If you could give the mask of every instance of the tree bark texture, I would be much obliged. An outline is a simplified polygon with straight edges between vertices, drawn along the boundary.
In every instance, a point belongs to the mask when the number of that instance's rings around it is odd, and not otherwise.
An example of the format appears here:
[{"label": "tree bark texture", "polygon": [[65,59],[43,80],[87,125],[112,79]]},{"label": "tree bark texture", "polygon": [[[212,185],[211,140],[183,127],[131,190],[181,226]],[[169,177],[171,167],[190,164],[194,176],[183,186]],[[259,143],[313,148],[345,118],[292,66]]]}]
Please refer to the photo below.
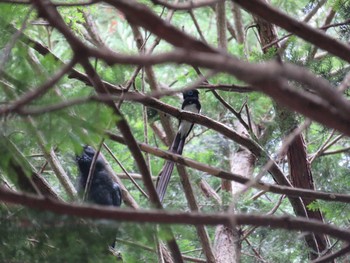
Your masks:
[{"label": "tree bark texture", "polygon": [[[239,229],[235,227],[233,228],[229,228],[225,226],[218,226],[215,234],[214,249],[216,253],[216,258],[218,263],[235,263],[240,262],[241,250],[240,238]],[[253,172],[255,162],[255,158],[253,154],[247,149],[243,147],[239,146],[237,150],[233,153],[228,152],[225,154],[229,154],[230,158],[230,168],[231,172],[241,175],[245,177],[250,178]],[[238,183],[230,181],[222,180],[222,191],[231,192],[232,196],[235,197],[242,190],[244,186]],[[234,125],[236,130],[239,134],[247,136],[248,134],[247,132],[241,123],[235,120]]]},{"label": "tree bark texture", "polygon": [[216,228],[214,244],[214,248],[216,259],[218,263],[236,263],[240,262],[240,239],[238,230],[236,228],[232,229],[232,228],[221,225]]},{"label": "tree bark texture", "polygon": [[[289,168],[290,168],[290,173],[293,186],[310,189],[314,189],[313,181],[311,171],[307,159],[307,155],[303,135],[299,133],[288,148],[287,152]],[[263,47],[278,39],[276,28],[271,24],[259,17],[254,17],[258,27],[258,31],[263,53],[267,53],[268,49]],[[323,235],[313,235],[309,234],[304,237],[310,249],[310,258],[314,259],[318,257],[319,253],[327,249],[327,238]],[[284,108],[281,108],[279,105],[275,105],[281,130],[286,130],[286,125],[289,131],[293,129],[297,123],[296,119],[292,113]],[[314,211],[307,209],[307,205],[311,203],[314,200],[306,199],[302,199],[303,202],[306,209],[307,215],[310,218],[323,221],[322,213],[318,210]],[[298,216],[299,209],[294,207],[294,210]],[[278,49],[279,47],[277,43],[271,47]],[[282,62],[281,57],[277,54],[277,59]],[[260,0],[262,1],[269,2],[266,0]]]},{"label": "tree bark texture", "polygon": [[[308,161],[305,142],[303,136],[300,134],[296,136],[293,142],[289,147],[287,152],[290,175],[293,186],[300,188],[304,188],[308,189],[315,190],[314,184],[309,162]],[[323,217],[321,212],[319,209],[313,210],[309,210],[308,205],[315,201],[314,199],[302,198],[305,205],[308,217],[323,222]],[[319,252],[325,251],[327,248],[328,241],[325,235],[316,235],[315,236]]]}]

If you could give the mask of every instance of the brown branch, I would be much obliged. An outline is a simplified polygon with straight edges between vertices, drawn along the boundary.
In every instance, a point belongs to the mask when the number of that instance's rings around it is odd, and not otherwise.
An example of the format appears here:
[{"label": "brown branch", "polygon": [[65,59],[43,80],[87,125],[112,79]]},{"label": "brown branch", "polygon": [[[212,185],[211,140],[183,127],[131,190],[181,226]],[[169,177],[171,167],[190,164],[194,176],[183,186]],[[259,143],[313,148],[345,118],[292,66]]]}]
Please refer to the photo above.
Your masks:
[{"label": "brown branch", "polygon": [[234,19],[234,23],[236,31],[237,41],[240,44],[244,44],[244,33],[241,10],[239,6],[232,2],[232,6],[231,7]]},{"label": "brown branch", "polygon": [[313,28],[304,22],[300,22],[277,9],[259,0],[252,0],[248,1],[242,0],[231,0],[238,4],[249,12],[258,16],[296,35],[320,48],[327,51],[332,54],[350,63],[350,47],[346,44],[340,41],[329,36],[322,31]]},{"label": "brown branch", "polygon": [[202,178],[198,184],[198,185],[202,191],[204,195],[206,198],[210,198],[215,201],[215,203],[219,206],[223,205],[222,204],[222,202],[221,198],[214,189],[210,186],[206,180],[203,179]]},{"label": "brown branch", "polygon": [[323,156],[337,154],[347,152],[349,152],[350,148],[350,147],[347,147],[342,149],[331,151],[324,152],[320,155]]},{"label": "brown branch", "polygon": [[[9,157],[8,164],[8,168],[9,178],[15,179],[15,185],[19,187],[22,191],[26,191],[31,193],[48,196],[55,199],[60,199],[57,193],[52,189],[47,181],[39,174],[14,143],[8,138],[2,134],[0,134],[1,155]],[[15,176],[11,175],[14,172]]]},{"label": "brown branch", "polygon": [[[192,113],[179,111],[178,109],[170,106],[152,98],[146,96],[142,96],[141,93],[131,93],[128,95],[134,95],[134,100],[138,101],[142,101],[145,105],[165,112],[176,117],[194,122],[215,130],[249,149],[253,153],[258,157],[262,157],[267,159],[271,161],[271,164],[269,172],[273,175],[276,181],[283,185],[290,185],[290,184],[278,167],[277,165],[257,143],[253,141],[248,138],[241,136],[226,126],[218,122],[214,121],[207,117]],[[124,98],[128,97],[128,99],[132,97],[125,94]],[[110,98],[106,98],[110,101]],[[66,105],[66,103],[63,104]]]},{"label": "brown branch", "polygon": [[77,192],[75,188],[64,169],[59,161],[55,152],[54,149],[50,148],[48,150],[47,145],[48,145],[44,136],[41,131],[37,128],[36,122],[30,117],[26,117],[25,119],[27,122],[30,129],[30,130],[37,141],[38,145],[43,153],[45,157],[45,158],[54,172],[59,181],[65,190],[69,198],[73,200],[77,196]]},{"label": "brown branch", "polygon": [[[305,94],[293,94],[290,89],[288,93],[284,92],[281,93],[276,96],[273,91],[266,91],[267,86],[259,85],[260,89],[267,93],[274,98],[302,113],[313,118],[322,123],[329,126],[336,126],[338,129],[343,130],[350,126],[350,125],[344,125],[345,120],[339,120],[339,118],[333,109],[329,110],[327,105],[322,102],[312,99],[312,103],[308,97],[313,95],[306,96]],[[272,68],[268,65],[264,65],[265,69],[258,69],[254,68],[258,65],[253,66],[245,72],[235,70],[232,74],[245,79],[248,82],[255,82],[254,78],[251,77],[257,75],[259,76],[268,75],[265,79],[271,78],[273,79],[280,74]],[[88,79],[78,71],[74,71],[74,74],[71,74],[71,77],[74,77],[86,83],[89,83]],[[34,41],[34,48],[43,54],[47,54],[49,51],[45,47]],[[239,61],[232,62],[231,68],[235,68],[237,65],[241,66]],[[224,65],[226,59],[221,60],[217,65],[220,69],[220,65]],[[130,62],[130,57],[126,58],[124,57],[122,62],[126,63]],[[148,64],[155,64],[155,61],[150,61],[147,57]],[[109,50],[105,57],[107,59],[111,54]],[[266,70],[271,68],[272,72],[268,74]],[[183,62],[177,59],[177,63]],[[114,87],[112,87],[114,91],[118,90]],[[185,58],[189,54],[184,54]],[[136,63],[141,63],[139,59]],[[306,109],[305,105],[310,105]],[[146,63],[143,59],[143,64],[147,64]],[[300,102],[298,105],[294,105],[298,102]],[[349,128],[347,133],[350,134]],[[26,41],[30,41],[27,37]],[[312,84],[312,80],[308,82]],[[250,77],[253,80],[249,81]],[[189,62],[193,64],[193,61]],[[285,88],[284,86],[279,88]],[[341,129],[340,126],[344,126]],[[208,54],[204,55],[204,57]],[[271,75],[273,71],[273,75]]]},{"label": "brown branch", "polygon": [[[268,212],[267,211],[266,215],[272,215],[277,211],[281,204],[284,198],[284,195],[281,195],[278,201],[274,207]],[[255,226],[249,229],[242,231],[244,235],[242,236],[241,240],[244,240],[256,229],[258,228]]]},{"label": "brown branch", "polygon": [[332,254],[327,255],[319,258],[311,262],[312,263],[324,263],[331,262],[335,259],[344,255],[350,252],[350,245],[348,245],[338,251]]},{"label": "brown branch", "polygon": [[201,40],[205,43],[207,43],[207,42],[203,34],[199,24],[194,14],[193,10],[189,10],[189,13],[192,20],[199,35]]},{"label": "brown branch", "polygon": [[233,84],[202,84],[198,86],[197,85],[197,89],[209,89],[220,90],[229,92],[248,93],[256,91],[257,90],[253,87],[249,86],[241,86]]},{"label": "brown branch", "polygon": [[[90,49],[91,55],[101,58],[110,64],[120,63],[123,64],[135,64],[150,65],[168,62],[195,64],[199,66],[206,67],[219,71],[229,73],[246,82],[254,85],[256,89],[265,93],[277,101],[327,126],[335,128],[350,136],[349,114],[350,114],[350,103],[337,91],[330,86],[327,80],[319,78],[307,71],[297,66],[286,64],[281,65],[273,61],[262,64],[257,64],[253,65],[245,62],[236,60],[235,58],[226,56],[190,51],[179,50],[161,55],[148,56],[146,55],[141,57],[116,54],[112,54],[103,50],[98,50]],[[320,96],[324,97],[326,101],[315,95],[291,88],[281,77],[283,77],[300,82],[310,87],[318,92]],[[327,101],[332,101],[332,105]]]},{"label": "brown branch", "polygon": [[[130,94],[136,95],[132,91],[129,95],[126,93],[122,93],[121,97],[117,97],[108,95],[93,95],[86,97],[77,98],[69,100],[65,100],[56,104],[52,104],[44,106],[40,106],[32,107],[34,106],[17,108],[10,109],[5,112],[0,111],[0,115],[5,114],[12,113],[16,113],[20,115],[32,115],[34,116],[61,110],[74,106],[91,102],[106,102],[111,101],[120,102],[126,98],[132,100],[135,96],[130,96]],[[172,90],[161,92],[153,92],[143,96],[159,98],[177,93],[183,92],[185,90],[191,89],[194,87],[192,86],[176,90]],[[165,145],[169,144],[165,141],[165,137],[161,135],[161,130],[155,130],[156,134],[161,138],[162,141]],[[201,88],[210,88],[214,91],[218,89],[216,85],[205,85]],[[118,95],[122,91],[115,87],[113,88],[114,94],[116,91]],[[142,103],[142,96],[138,98],[136,97],[136,100]],[[110,87],[112,87],[110,83],[104,82],[105,86],[106,84]],[[85,75],[79,73],[81,77]],[[158,128],[152,127],[152,129],[160,129]],[[221,89],[227,91],[227,88]],[[246,89],[242,87],[243,90]]]},{"label": "brown branch", "polygon": [[213,93],[216,98],[222,103],[224,107],[228,109],[239,121],[248,132],[251,132],[251,130],[247,123],[245,122],[241,116],[241,114],[235,111],[233,107],[226,102],[214,89]]},{"label": "brown branch", "polygon": [[[173,140],[174,136],[174,132],[172,128],[171,123],[168,117],[169,116],[159,115],[160,121],[167,136],[168,141],[170,142]],[[159,92],[159,86],[155,76],[154,70],[149,66],[148,66],[144,68],[148,79],[150,88],[154,92]],[[139,51],[142,55],[142,45],[145,43],[140,32],[138,27],[134,26],[132,26],[132,30],[135,38],[136,40],[138,39],[140,41],[136,41],[136,43],[139,49]],[[147,54],[149,54],[153,52],[153,48],[155,48],[155,44],[151,49],[147,50]],[[168,19],[169,20],[172,18],[173,12],[170,12]]]},{"label": "brown branch", "polygon": [[120,0],[116,1],[112,0],[106,0],[106,2],[118,9],[125,14],[128,21],[132,24],[143,27],[157,36],[162,39],[168,42],[177,47],[187,48],[200,51],[209,52],[215,52],[215,49],[189,35],[186,34],[169,23],[163,20],[153,13],[151,9],[144,5],[133,1],[131,2],[128,0]]},{"label": "brown branch", "polygon": [[[90,49],[91,55],[102,59],[111,64],[119,63],[124,64],[135,64],[150,65],[167,62],[195,64],[212,69],[229,73],[234,75],[242,80],[252,84],[259,90],[262,91],[275,99],[283,99],[285,105],[291,98],[279,93],[277,98],[276,92],[272,92],[269,87],[263,87],[270,85],[273,81],[279,90],[284,89],[290,90],[290,87],[280,81],[282,77],[300,82],[310,87],[318,93],[321,98],[330,103],[329,107],[336,105],[339,110],[339,114],[346,118],[350,112],[350,104],[342,95],[339,91],[334,90],[326,79],[318,78],[310,72],[300,67],[290,64],[281,64],[274,62],[268,62],[264,64],[259,64],[253,65],[236,59],[236,58],[218,54],[203,54],[199,52],[179,50],[161,55],[149,56],[130,56],[118,54],[112,54],[106,50],[102,50]],[[316,98],[312,99],[313,94],[299,92],[296,90],[289,91],[314,101]],[[320,102],[317,96],[318,103]]]},{"label": "brown branch", "polygon": [[259,253],[252,245],[248,239],[247,238],[244,240],[252,250],[256,257],[259,261],[260,262],[266,263],[267,261],[263,259],[263,258]]},{"label": "brown branch", "polygon": [[[80,1],[70,3],[62,2],[57,2],[53,3],[53,5],[59,7],[57,6],[68,7],[83,6],[87,6],[92,5],[100,1],[92,0],[91,0],[89,1],[84,1],[78,2]],[[30,5],[31,3],[31,1],[25,0],[0,0],[0,3],[6,3],[17,4],[21,4]]]},{"label": "brown branch", "polygon": [[[327,16],[323,27],[320,27],[325,31],[330,27],[324,28],[322,28],[329,25],[335,16],[336,15],[336,11],[335,11],[332,9],[331,9]],[[318,48],[317,47],[313,47],[313,48],[309,53],[307,57],[306,62],[305,64],[309,64],[309,60],[310,62],[312,58],[313,60],[318,50]]]},{"label": "brown branch", "polygon": [[[337,27],[349,24],[350,23],[350,19],[348,19],[343,22],[335,23],[331,24],[327,24],[317,29],[326,30],[330,28]],[[285,39],[288,38],[294,34],[290,33],[288,34],[286,34],[286,35],[279,38],[266,45],[263,46],[264,49],[268,48]],[[331,16],[331,13],[330,14]]]},{"label": "brown branch", "polygon": [[[164,151],[154,147],[140,143],[138,143],[141,150],[150,153],[154,155],[192,168],[212,175],[219,178],[223,179],[230,180],[243,184],[245,184],[251,180],[246,178],[239,175],[235,174],[201,163],[195,161],[191,159],[172,153],[168,151]],[[278,194],[284,194],[288,196],[297,197],[320,199],[320,200],[350,203],[350,195],[324,192],[292,187],[282,186],[259,182],[259,183],[252,186],[257,189],[268,191]],[[109,132],[106,133],[110,139],[120,143],[125,144],[124,140],[122,137]]]},{"label": "brown branch", "polygon": [[[189,176],[184,166],[180,165],[177,165],[177,169],[180,176],[181,181],[186,197],[189,206],[191,210],[192,211],[196,211],[196,212],[200,211],[199,207],[196,201],[191,183],[189,179]],[[203,226],[196,226],[197,233],[202,244],[202,248],[203,248],[202,252],[206,255],[207,262],[214,263],[216,262],[215,258],[210,242],[209,236],[207,231],[205,227]]]},{"label": "brown branch", "polygon": [[[237,134],[232,130],[227,127],[204,116],[200,116],[196,114],[192,114],[187,112],[181,112],[177,109],[151,98],[143,97],[146,99],[142,102],[146,105],[157,109],[162,110],[176,117],[181,118],[186,120],[190,120],[215,130],[247,148],[257,156],[266,155],[261,147],[254,142],[246,138],[242,137]],[[320,199],[326,198],[327,200],[334,201],[339,201],[336,195],[324,193],[326,195],[322,197],[316,197],[312,195],[309,197],[314,197]],[[278,166],[275,164],[270,171],[275,176],[279,177],[280,172]],[[117,141],[123,143],[123,139],[114,136],[113,134],[109,134],[109,136],[112,136],[112,139],[117,139]],[[162,157],[167,154],[161,154]],[[350,199],[346,199],[348,203]],[[246,181],[241,182],[246,184]],[[207,169],[203,171],[208,172]],[[170,159],[175,161],[175,159]],[[284,192],[278,192],[283,193]]]},{"label": "brown branch", "polygon": [[105,46],[105,44],[103,40],[101,38],[96,25],[92,18],[90,13],[85,10],[79,9],[78,8],[78,12],[80,12],[83,16],[85,21],[83,24],[84,27],[88,33],[94,44],[98,46]]},{"label": "brown branch", "polygon": [[187,1],[183,3],[174,4],[167,2],[166,2],[159,0],[150,0],[156,5],[160,5],[165,7],[169,9],[176,10],[189,10],[202,7],[213,6],[218,3],[223,2],[225,2],[225,0],[198,0],[194,2],[192,1]]},{"label": "brown branch", "polygon": [[[148,199],[149,198],[148,196],[138,184],[130,174],[125,168],[115,155],[113,153],[110,149],[106,144],[107,143],[103,143],[103,145],[104,147],[111,156],[117,163],[118,165],[123,171],[126,176],[134,185],[141,193],[143,195]],[[140,176],[139,179],[142,179],[142,176]]]},{"label": "brown branch", "polygon": [[225,2],[226,1],[217,3],[215,10],[216,12],[216,21],[218,38],[219,48],[225,51],[227,50],[227,41],[226,30],[227,26],[226,15],[226,7]]},{"label": "brown branch", "polygon": [[91,162],[90,168],[89,169],[87,178],[86,183],[83,194],[83,201],[87,201],[87,197],[91,187],[93,179],[93,177],[96,165],[96,162],[99,156],[101,149],[102,146],[104,142],[104,138],[102,138],[99,143],[97,147]]},{"label": "brown branch", "polygon": [[350,231],[346,229],[342,229],[329,224],[325,224],[318,221],[301,218],[264,216],[248,214],[236,214],[228,212],[211,214],[209,213],[205,214],[196,212],[186,213],[188,212],[167,212],[159,210],[135,210],[105,207],[96,205],[81,205],[69,204],[43,197],[40,197],[27,194],[21,194],[0,186],[0,198],[3,202],[17,204],[41,210],[50,211],[59,214],[63,214],[77,216],[86,218],[103,219],[108,219],[122,221],[142,223],[148,222],[152,223],[169,224],[214,225],[222,224],[227,225],[232,220],[239,225],[252,225],[269,227],[275,229],[279,228],[288,230],[312,232],[329,235],[348,242],[350,241]]},{"label": "brown branch", "polygon": [[311,20],[311,19],[317,12],[327,1],[328,0],[322,0],[318,1],[314,8],[307,14],[303,20],[303,22],[307,22]]},{"label": "brown branch", "polygon": [[311,154],[310,155],[309,159],[310,163],[312,163],[316,157],[317,158],[322,152],[324,152],[325,149],[324,149],[329,142],[332,138],[334,136],[335,130],[333,130],[325,141],[319,148],[320,149],[317,149],[315,153]]}]

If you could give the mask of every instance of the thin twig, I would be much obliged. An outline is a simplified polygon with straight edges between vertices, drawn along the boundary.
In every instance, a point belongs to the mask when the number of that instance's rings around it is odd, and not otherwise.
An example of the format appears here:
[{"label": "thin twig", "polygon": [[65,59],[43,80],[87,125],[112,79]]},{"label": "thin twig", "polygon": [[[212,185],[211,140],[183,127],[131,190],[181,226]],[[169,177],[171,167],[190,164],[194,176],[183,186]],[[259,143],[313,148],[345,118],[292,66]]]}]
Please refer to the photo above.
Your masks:
[{"label": "thin twig", "polygon": [[93,157],[87,178],[87,179],[83,195],[83,201],[86,201],[88,197],[88,193],[90,192],[91,184],[92,186],[93,177],[95,169],[97,159],[99,158],[100,151],[104,141],[103,137],[99,144]]},{"label": "thin twig", "polygon": [[331,262],[335,259],[344,255],[350,252],[350,245],[347,245],[335,253],[326,255],[311,262],[312,263],[324,263]]},{"label": "thin twig", "polygon": [[[113,153],[110,149],[106,144],[107,143],[103,143],[103,146],[111,156],[117,163],[121,169],[122,169],[125,174],[131,181],[140,192],[148,199],[149,199],[149,197],[138,184],[134,179],[132,175],[128,172],[119,160]],[[139,178],[142,179],[142,177]]]}]

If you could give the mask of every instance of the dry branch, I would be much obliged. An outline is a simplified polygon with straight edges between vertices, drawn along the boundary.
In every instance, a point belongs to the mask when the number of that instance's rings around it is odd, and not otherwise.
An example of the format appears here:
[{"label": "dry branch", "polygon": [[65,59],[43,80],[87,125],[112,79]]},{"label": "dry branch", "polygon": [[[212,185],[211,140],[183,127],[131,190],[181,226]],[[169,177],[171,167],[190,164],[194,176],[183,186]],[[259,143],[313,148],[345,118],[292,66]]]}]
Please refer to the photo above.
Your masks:
[{"label": "dry branch", "polygon": [[340,41],[329,36],[321,30],[314,28],[304,22],[300,22],[275,8],[259,0],[252,0],[248,1],[242,0],[231,0],[238,4],[249,12],[258,16],[296,35],[320,48],[350,63],[350,46]]},{"label": "dry branch", "polygon": [[111,208],[94,205],[82,205],[68,204],[47,198],[24,194],[22,194],[0,187],[0,200],[9,203],[22,205],[31,208],[53,212],[59,214],[63,214],[87,218],[100,219],[108,219],[120,221],[124,221],[142,223],[148,222],[152,223],[169,224],[213,225],[219,225],[221,224],[228,225],[232,219],[238,225],[252,225],[269,227],[275,229],[280,228],[288,230],[314,232],[326,234],[345,241],[350,242],[350,231],[346,229],[342,229],[331,225],[322,223],[314,220],[308,220],[301,218],[294,218],[286,216],[282,217],[265,216],[246,214],[220,213],[222,214],[206,214],[194,212],[189,213],[183,212],[167,212],[159,210],[135,210],[115,208]]},{"label": "dry branch", "polygon": [[[249,183],[250,180],[241,176],[216,168],[200,163],[188,158],[186,158],[180,155],[174,154],[168,151],[164,151],[159,149],[142,143],[137,143],[142,151],[145,151],[159,157],[187,166],[223,179],[230,180],[243,184]],[[320,200],[350,203],[350,195],[324,192],[298,188],[283,186],[274,185],[260,182],[260,183],[253,185],[252,187],[263,190],[268,192],[269,191],[278,194],[284,194],[288,196],[297,197],[320,199]],[[106,133],[110,138],[112,140],[125,144],[124,140],[122,137],[109,132]]]}]

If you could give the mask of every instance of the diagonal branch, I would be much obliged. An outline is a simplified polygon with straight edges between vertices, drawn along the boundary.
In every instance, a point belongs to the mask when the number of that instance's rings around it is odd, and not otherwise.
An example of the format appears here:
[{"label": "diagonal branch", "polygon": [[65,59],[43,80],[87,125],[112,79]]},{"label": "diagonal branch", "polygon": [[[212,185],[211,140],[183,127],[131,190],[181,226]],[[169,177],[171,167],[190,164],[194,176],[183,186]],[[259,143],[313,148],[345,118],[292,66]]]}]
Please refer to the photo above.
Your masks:
[{"label": "diagonal branch", "polygon": [[252,0],[248,1],[242,0],[231,0],[238,4],[249,12],[262,18],[296,35],[320,48],[327,51],[332,54],[339,57],[348,62],[350,62],[350,46],[336,39],[329,36],[321,30],[315,29],[304,22],[300,22],[284,13],[269,5],[259,0]]},{"label": "diagonal branch", "polygon": [[[166,151],[141,143],[138,144],[141,150],[150,153],[154,155],[198,170],[212,175],[222,179],[230,180],[243,184],[247,184],[250,180],[246,178],[239,175],[235,174],[201,163],[195,161],[191,159]],[[259,182],[251,187],[258,189],[268,191],[278,194],[284,194],[288,196],[295,197],[311,198],[318,199],[326,201],[332,201],[339,202],[350,203],[350,195],[324,192],[286,186],[281,186],[265,183]],[[120,143],[125,144],[124,140],[122,137],[106,131],[106,135],[112,140]]]}]

